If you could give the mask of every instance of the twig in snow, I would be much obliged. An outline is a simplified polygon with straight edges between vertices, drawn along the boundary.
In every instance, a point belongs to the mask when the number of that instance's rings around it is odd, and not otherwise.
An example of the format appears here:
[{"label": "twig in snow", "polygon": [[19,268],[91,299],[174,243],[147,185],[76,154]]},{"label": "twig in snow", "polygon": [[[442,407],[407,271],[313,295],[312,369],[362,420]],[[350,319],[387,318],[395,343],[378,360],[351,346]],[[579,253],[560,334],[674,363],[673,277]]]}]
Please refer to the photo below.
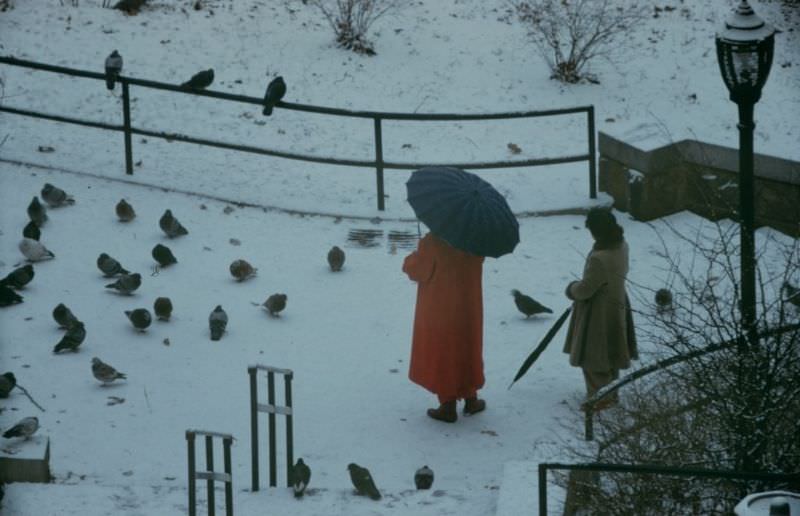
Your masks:
[{"label": "twig in snow", "polygon": [[45,412],[45,409],[36,402],[24,387],[17,383],[15,388],[17,388],[23,392],[33,404],[43,412]]},{"label": "twig in snow", "polygon": [[149,402],[149,398],[146,389],[146,387],[143,387],[144,396],[146,401],[147,406],[149,411],[152,413],[152,409]]}]

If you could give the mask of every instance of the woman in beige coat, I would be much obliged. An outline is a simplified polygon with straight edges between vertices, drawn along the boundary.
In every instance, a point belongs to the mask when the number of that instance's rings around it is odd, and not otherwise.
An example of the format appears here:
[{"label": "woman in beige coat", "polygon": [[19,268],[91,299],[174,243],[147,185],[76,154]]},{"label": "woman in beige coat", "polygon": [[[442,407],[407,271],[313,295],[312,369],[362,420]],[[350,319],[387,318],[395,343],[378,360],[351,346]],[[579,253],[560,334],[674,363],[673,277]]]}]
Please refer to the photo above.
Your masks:
[{"label": "woman in beige coat", "polygon": [[[570,365],[582,368],[588,397],[592,396],[602,387],[617,379],[620,369],[628,368],[632,359],[638,358],[632,315],[625,287],[625,281],[629,266],[628,246],[623,237],[623,230],[616,222],[614,215],[608,209],[592,208],[586,217],[586,225],[596,242],[586,260],[582,280],[571,282],[567,287],[565,295],[574,302],[564,352],[570,354]],[[596,407],[603,408],[616,401],[615,395]]]}]

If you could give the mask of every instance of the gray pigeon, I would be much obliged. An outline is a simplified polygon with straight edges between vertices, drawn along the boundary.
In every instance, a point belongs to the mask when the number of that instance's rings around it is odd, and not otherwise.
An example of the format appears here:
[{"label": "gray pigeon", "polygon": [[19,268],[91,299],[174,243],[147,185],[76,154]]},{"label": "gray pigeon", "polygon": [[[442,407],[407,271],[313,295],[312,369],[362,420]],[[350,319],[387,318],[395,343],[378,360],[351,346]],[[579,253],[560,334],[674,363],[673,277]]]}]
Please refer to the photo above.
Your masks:
[{"label": "gray pigeon", "polygon": [[224,332],[225,332],[228,321],[228,317],[226,313],[222,308],[221,305],[217,305],[215,309],[211,313],[209,317],[209,325],[211,337],[211,340],[216,341],[220,340]]},{"label": "gray pigeon", "polygon": [[106,285],[105,288],[117,290],[120,294],[131,295],[141,284],[141,275],[137,272],[132,274],[123,274],[118,278],[116,282]]},{"label": "gray pigeon", "polygon": [[517,290],[512,290],[511,292],[514,297],[515,303],[519,311],[524,314],[527,318],[533,315],[541,313],[552,313],[552,310],[548,308],[526,295]]},{"label": "gray pigeon", "polygon": [[344,251],[337,246],[333,246],[329,251],[327,256],[327,260],[331,270],[335,272],[341,271],[343,265],[345,261],[345,255]]},{"label": "gray pigeon", "polygon": [[16,380],[15,375],[11,372],[7,372],[0,376],[0,398],[8,398],[11,391],[16,385]]},{"label": "gray pigeon", "polygon": [[4,279],[0,280],[0,285],[5,286],[19,290],[29,283],[34,277],[34,270],[32,265],[30,264],[16,269],[9,273]]},{"label": "gray pigeon", "polygon": [[36,223],[32,220],[30,220],[23,229],[23,237],[38,241],[41,236],[41,231]]},{"label": "gray pigeon", "polygon": [[177,260],[169,248],[161,244],[156,244],[152,250],[151,254],[155,261],[158,262],[159,266],[164,267],[177,263]]},{"label": "gray pigeon", "polygon": [[657,308],[658,312],[663,312],[671,310],[673,301],[673,295],[669,290],[665,288],[661,288],[656,291],[654,298]]},{"label": "gray pigeon", "polygon": [[381,495],[374,482],[368,469],[361,467],[354,463],[350,463],[347,468],[350,474],[351,480],[358,494],[369,496],[372,500],[377,500],[381,499]]},{"label": "gray pigeon", "polygon": [[136,213],[131,205],[122,198],[117,204],[115,208],[116,214],[118,218],[121,222],[130,222],[136,217]]},{"label": "gray pigeon", "polygon": [[113,90],[117,79],[123,67],[123,59],[117,50],[113,50],[111,54],[106,58],[105,63],[106,84],[108,90]]},{"label": "gray pigeon", "polygon": [[67,329],[71,327],[78,320],[73,314],[70,309],[63,304],[64,303],[59,303],[54,309],[52,314],[54,319],[61,328]]},{"label": "gray pigeon", "polygon": [[152,317],[149,311],[144,308],[140,308],[132,310],[126,311],[124,312],[136,330],[143,332],[149,327],[152,321]]},{"label": "gray pigeon", "polygon": [[168,297],[158,297],[154,303],[154,311],[158,319],[163,321],[167,321],[170,319],[173,308],[171,301]]},{"label": "gray pigeon", "polygon": [[9,306],[23,302],[23,297],[18,294],[12,289],[4,285],[0,285],[0,307],[4,307]]},{"label": "gray pigeon", "polygon": [[63,351],[69,351],[76,352],[81,343],[85,340],[86,332],[84,324],[80,321],[76,320],[68,329],[64,336],[56,345],[53,350],[54,353],[59,353]]},{"label": "gray pigeon", "polygon": [[42,227],[48,219],[46,209],[39,201],[37,197],[33,197],[33,198],[27,209],[28,216],[37,226]]},{"label": "gray pigeon", "polygon": [[51,208],[60,207],[66,205],[70,205],[75,203],[74,198],[66,193],[65,191],[47,182],[41,190],[41,197]]},{"label": "gray pigeon", "polygon": [[282,77],[278,76],[269,83],[265,93],[263,115],[267,116],[271,115],[274,107],[283,97],[286,92],[286,85]]},{"label": "gray pigeon", "polygon": [[99,358],[95,357],[91,360],[92,366],[92,372],[95,378],[105,385],[109,384],[118,379],[126,379],[126,375],[117,371],[114,367],[101,361]]},{"label": "gray pigeon", "polygon": [[38,417],[25,417],[8,430],[3,433],[3,437],[7,439],[15,437],[22,437],[27,440],[38,430],[39,426]]},{"label": "gray pigeon", "polygon": [[304,462],[302,458],[298,458],[296,463],[291,470],[291,480],[294,493],[294,496],[298,498],[302,497],[310,481],[311,475],[311,470]]},{"label": "gray pigeon", "polygon": [[167,209],[158,222],[160,227],[169,238],[173,238],[179,236],[188,234],[188,232],[172,214],[171,210]]},{"label": "gray pigeon", "polygon": [[27,238],[23,238],[18,245],[19,249],[28,261],[33,262],[41,261],[51,259],[56,256],[42,244],[39,241]]},{"label": "gray pigeon", "polygon": [[111,277],[122,274],[129,274],[129,271],[123,268],[117,260],[105,253],[101,253],[97,259],[97,266],[101,271],[105,277]]},{"label": "gray pigeon", "polygon": [[214,79],[214,73],[213,69],[209,69],[197,73],[194,75],[187,81],[181,84],[181,88],[185,90],[199,91],[204,89],[211,85]]},{"label": "gray pigeon", "polygon": [[264,306],[267,310],[271,316],[277,316],[281,311],[285,309],[287,301],[287,295],[278,293],[269,296],[262,306]]},{"label": "gray pigeon", "polygon": [[434,479],[434,472],[426,465],[417,470],[414,477],[415,485],[418,490],[426,489],[430,489],[433,483]]},{"label": "gray pigeon", "polygon": [[231,274],[237,281],[241,282],[256,276],[257,272],[257,268],[254,268],[248,261],[241,259],[237,259],[231,263],[229,269]]}]

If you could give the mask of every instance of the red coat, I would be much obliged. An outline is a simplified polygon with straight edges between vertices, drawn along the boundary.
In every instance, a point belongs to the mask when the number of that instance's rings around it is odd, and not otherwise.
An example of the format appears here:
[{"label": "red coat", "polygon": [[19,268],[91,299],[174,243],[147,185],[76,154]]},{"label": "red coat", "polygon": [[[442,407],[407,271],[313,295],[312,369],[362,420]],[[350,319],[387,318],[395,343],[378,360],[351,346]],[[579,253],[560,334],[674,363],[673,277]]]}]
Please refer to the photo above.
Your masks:
[{"label": "red coat", "polygon": [[451,246],[431,233],[420,239],[417,250],[405,258],[403,270],[418,286],[409,377],[414,382],[447,400],[473,396],[484,383],[482,351],[483,323],[482,284],[482,271],[483,257],[472,255]]}]

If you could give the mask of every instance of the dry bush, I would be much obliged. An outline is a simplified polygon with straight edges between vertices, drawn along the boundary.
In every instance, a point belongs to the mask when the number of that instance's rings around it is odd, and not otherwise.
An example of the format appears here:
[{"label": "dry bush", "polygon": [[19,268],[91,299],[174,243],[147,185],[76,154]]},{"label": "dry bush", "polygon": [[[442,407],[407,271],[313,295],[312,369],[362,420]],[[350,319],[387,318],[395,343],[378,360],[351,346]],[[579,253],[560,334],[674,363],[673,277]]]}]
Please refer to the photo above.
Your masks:
[{"label": "dry bush", "polygon": [[[637,331],[641,339],[656,343],[659,358],[678,356],[691,358],[638,380],[622,389],[624,403],[618,408],[601,415],[598,421],[597,448],[590,452],[572,450],[579,461],[631,464],[652,464],[691,468],[782,473],[800,473],[800,373],[800,308],[788,300],[783,284],[800,278],[800,243],[770,238],[759,251],[760,258],[757,281],[759,295],[757,328],[762,337],[756,341],[749,341],[739,313],[740,294],[738,232],[735,224],[717,223],[690,235],[668,226],[691,253],[663,245],[664,270],[674,297],[672,309],[658,309],[652,299],[653,290],[635,286],[639,309]],[[699,514],[731,514],[733,506],[750,492],[778,489],[800,490],[800,477],[793,483],[752,482],[711,479],[688,479],[661,475],[603,474],[586,477],[579,487],[573,478],[572,492],[580,488],[580,505],[594,515],[599,507],[607,515],[657,514],[662,515]],[[703,355],[709,346],[728,341],[728,347]],[[790,328],[779,335],[777,328]]]},{"label": "dry bush", "polygon": [[507,0],[515,11],[520,22],[528,27],[530,36],[552,71],[552,78],[568,83],[577,83],[582,80],[597,83],[596,77],[585,70],[587,63],[598,57],[609,57],[613,42],[618,35],[632,29],[634,25],[645,17],[646,9],[636,5],[620,6],[620,2],[609,0]]},{"label": "dry bush", "polygon": [[334,31],[337,44],[342,47],[361,54],[370,55],[376,55],[372,42],[367,39],[367,34],[372,24],[383,15],[396,10],[409,1],[407,0],[307,0],[310,4],[316,7],[322,12]]}]

